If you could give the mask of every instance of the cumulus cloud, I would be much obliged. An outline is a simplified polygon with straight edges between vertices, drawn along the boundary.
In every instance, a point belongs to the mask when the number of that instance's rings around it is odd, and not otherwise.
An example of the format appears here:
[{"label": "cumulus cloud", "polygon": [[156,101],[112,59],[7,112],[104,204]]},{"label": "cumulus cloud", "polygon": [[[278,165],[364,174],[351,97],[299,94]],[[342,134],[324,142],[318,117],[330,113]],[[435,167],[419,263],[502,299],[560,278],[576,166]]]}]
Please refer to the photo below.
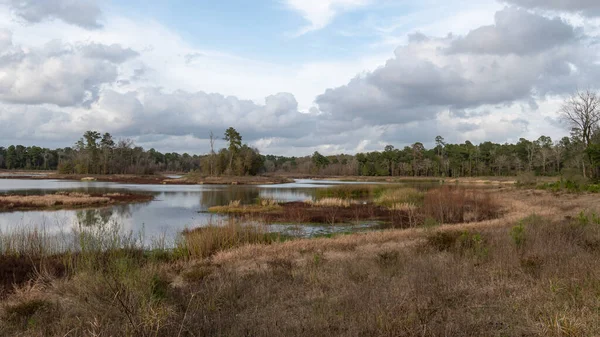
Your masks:
[{"label": "cumulus cloud", "polygon": [[115,44],[107,45],[95,43],[91,43],[80,46],[80,49],[83,55],[89,58],[94,58],[103,60],[107,60],[114,63],[122,63],[126,61],[135,57],[139,56],[139,53],[135,51],[130,48],[123,48],[120,44]]},{"label": "cumulus cloud", "polygon": [[72,115],[65,111],[39,106],[16,105],[0,104],[0,124],[2,127],[2,139],[20,139],[40,142],[40,140],[44,142],[55,140],[71,142],[77,135],[77,131],[68,126],[72,126]]},{"label": "cumulus cloud", "polygon": [[128,135],[152,134],[176,136],[193,135],[200,138],[205,138],[211,130],[223,130],[232,125],[242,133],[247,140],[255,140],[266,137],[298,137],[315,128],[315,116],[299,112],[297,101],[291,93],[281,93],[265,97],[265,104],[257,104],[248,100],[242,100],[236,97],[202,92],[193,93],[182,91],[166,93],[157,88],[145,88],[123,94],[110,90],[104,90],[97,104],[92,107],[92,111],[84,119],[88,125],[102,125],[116,133]]},{"label": "cumulus cloud", "polygon": [[584,16],[600,16],[600,2],[596,0],[504,0],[505,2],[526,8],[569,12],[574,13],[578,13]]},{"label": "cumulus cloud", "polygon": [[[324,62],[294,66],[258,62],[216,52],[194,49],[175,34],[134,22],[110,28],[108,20],[106,29],[83,32],[75,27],[67,27],[74,33],[67,43],[56,41],[41,45],[48,37],[38,32],[47,25],[27,25],[13,37],[24,45],[16,44],[10,31],[0,31],[0,143],[16,140],[23,143],[68,146],[86,130],[95,129],[134,139],[142,146],[172,151],[205,152],[208,148],[207,135],[211,130],[220,135],[229,125],[235,127],[251,145],[258,146],[262,152],[285,155],[306,155],[316,150],[327,154],[379,150],[389,143],[399,147],[418,141],[430,146],[438,133],[451,142],[514,141],[521,137],[537,138],[542,133],[564,134],[547,122],[562,100],[560,95],[597,82],[600,75],[597,46],[589,43],[595,38],[561,20],[509,7],[497,13],[493,22],[460,36],[435,37],[431,32],[411,34],[387,62],[380,56],[365,59],[364,63]],[[341,11],[364,6],[368,1],[296,1],[298,11],[303,5],[313,18],[309,30],[329,24]],[[136,37],[142,35],[160,36],[150,49]],[[311,107],[311,100],[320,92],[315,102],[318,109]],[[293,91],[265,97],[269,92]],[[546,103],[550,95],[558,95],[551,104]],[[365,69],[372,70],[351,78]],[[78,43],[83,38],[94,42]],[[127,36],[115,32],[128,31]]]},{"label": "cumulus cloud", "polygon": [[118,64],[136,53],[117,45],[107,46],[99,44],[81,45],[75,46],[56,40],[38,48],[25,48],[13,44],[4,39],[2,43],[9,47],[0,52],[0,100],[4,102],[22,104],[54,104],[61,107],[83,105],[89,105],[97,99],[99,91],[103,85],[115,82],[118,75]]},{"label": "cumulus cloud", "polygon": [[463,38],[456,39],[452,44],[450,51],[455,52],[502,54],[529,54],[574,42],[577,38],[574,28],[559,18],[551,19],[533,14],[521,9],[507,8],[495,14],[495,25],[484,26],[471,31]]},{"label": "cumulus cloud", "polygon": [[[581,42],[574,33],[574,28],[557,19],[548,19],[511,8],[507,8],[497,13],[495,26],[487,26],[471,32],[464,37],[426,38],[411,39],[407,45],[399,47],[395,52],[395,57],[373,72],[358,76],[344,86],[328,90],[316,99],[320,110],[336,119],[345,120],[357,119],[373,125],[392,124],[401,124],[436,118],[441,111],[452,109],[464,109],[497,104],[509,105],[518,102],[528,102],[548,94],[560,94],[574,90],[577,86],[592,82],[600,73],[600,67],[595,61],[597,53]],[[492,43],[485,43],[485,34],[493,36]],[[556,36],[546,35],[548,31],[557,32]],[[536,39],[550,39],[545,42],[535,42]]]},{"label": "cumulus cloud", "polygon": [[95,0],[0,0],[0,4],[8,5],[17,16],[29,23],[36,23],[53,19],[58,19],[70,24],[76,25],[88,29],[95,29],[103,27],[99,22],[102,12]]}]

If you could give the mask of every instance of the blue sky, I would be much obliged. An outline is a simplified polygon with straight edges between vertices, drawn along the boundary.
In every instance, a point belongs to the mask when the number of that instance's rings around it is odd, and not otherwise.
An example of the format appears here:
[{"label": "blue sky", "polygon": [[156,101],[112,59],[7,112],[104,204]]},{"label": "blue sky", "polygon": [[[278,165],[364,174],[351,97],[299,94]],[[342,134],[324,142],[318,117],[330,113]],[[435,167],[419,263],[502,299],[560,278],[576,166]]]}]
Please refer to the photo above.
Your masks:
[{"label": "blue sky", "polygon": [[386,28],[393,25],[399,27],[391,33],[399,37],[404,36],[420,25],[419,18],[410,18],[411,15],[419,16],[424,11],[428,11],[427,20],[449,14],[446,7],[438,5],[433,9],[413,1],[389,1],[373,2],[368,5],[336,10],[337,13],[325,27],[300,35],[296,35],[302,28],[310,25],[310,21],[284,1],[279,0],[245,1],[204,1],[176,0],[167,2],[156,0],[147,1],[135,0],[113,1],[111,11],[122,13],[130,13],[135,17],[152,18],[164,24],[198,47],[220,50],[229,53],[276,63],[300,63],[308,61],[351,59],[366,52],[383,51],[390,52],[390,47],[384,48],[378,45],[385,36],[385,32],[381,32],[376,28]]},{"label": "blue sky", "polygon": [[390,144],[399,147],[418,142],[430,145],[438,134],[453,142],[514,142],[523,137],[535,139],[544,134],[557,139],[569,133],[567,127],[559,122],[557,112],[565,98],[579,87],[597,88],[600,75],[599,46],[590,42],[600,39],[600,4],[586,0],[420,0],[270,0],[254,1],[128,0],[107,2],[96,0],[0,0],[0,146],[16,143],[68,146],[89,128],[136,140],[143,147],[167,151],[202,153],[208,150],[208,132],[220,133],[231,125],[240,131],[249,144],[268,154],[307,155],[317,150],[327,154],[379,150]]}]

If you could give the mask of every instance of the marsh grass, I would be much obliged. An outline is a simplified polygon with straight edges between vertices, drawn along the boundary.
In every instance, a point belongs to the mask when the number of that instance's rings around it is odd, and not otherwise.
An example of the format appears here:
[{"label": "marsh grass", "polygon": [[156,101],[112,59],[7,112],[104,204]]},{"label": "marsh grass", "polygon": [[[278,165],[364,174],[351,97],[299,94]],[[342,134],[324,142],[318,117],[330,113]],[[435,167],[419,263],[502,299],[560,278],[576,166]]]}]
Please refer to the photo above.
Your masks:
[{"label": "marsh grass", "polygon": [[371,200],[378,198],[390,191],[403,189],[407,189],[404,185],[396,184],[350,184],[346,185],[338,185],[327,188],[317,189],[316,194],[316,199],[331,198]]},{"label": "marsh grass", "polygon": [[89,195],[80,193],[56,193],[58,194],[35,195],[29,195],[25,196],[21,195],[14,195],[0,196],[0,202],[10,208],[16,208],[24,206],[44,207],[60,205],[70,206],[74,206],[94,204],[106,204],[110,202],[110,197],[93,197]]},{"label": "marsh grass", "polygon": [[317,189],[316,194],[316,199],[330,198],[351,199],[367,199],[373,196],[376,190],[380,188],[375,185],[337,185],[329,188]]},{"label": "marsh grass", "polygon": [[402,187],[397,188],[383,190],[373,201],[378,205],[392,208],[399,204],[410,204],[418,206],[423,204],[424,194],[425,193],[421,192],[414,188]]},{"label": "marsh grass", "polygon": [[243,224],[235,220],[231,220],[223,225],[211,225],[191,230],[187,230],[183,232],[182,237],[177,244],[176,250],[182,255],[194,259],[209,257],[217,252],[249,244],[269,244],[280,240],[281,236],[276,233],[269,233],[264,226],[256,224]]},{"label": "marsh grass", "polygon": [[351,200],[347,199],[337,198],[321,198],[323,199],[313,200],[307,200],[305,203],[315,207],[338,207],[347,208],[356,203]]},{"label": "marsh grass", "polygon": [[258,199],[256,204],[246,205],[241,204],[241,201],[239,200],[230,201],[228,205],[222,206],[214,206],[209,208],[208,211],[212,213],[223,214],[254,214],[277,211],[281,210],[281,207],[278,202],[272,199]]},{"label": "marsh grass", "polygon": [[[345,336],[600,336],[600,280],[600,226],[596,199],[582,195],[566,200],[536,193],[527,196],[523,205],[506,201],[526,194],[512,194],[501,196],[507,207],[518,208],[502,219],[443,226],[438,224],[427,229],[390,230],[325,238],[287,241],[267,234],[262,226],[240,227],[240,223],[215,223],[213,228],[183,234],[177,247],[160,253],[140,249],[138,236],[120,233],[118,238],[86,245],[90,264],[75,263],[67,276],[52,275],[39,269],[3,297],[0,306],[0,336],[288,336],[292,335]],[[21,248],[21,262],[37,254],[37,244],[18,244]],[[93,241],[116,235],[109,227],[99,232]],[[510,231],[519,225],[523,241],[518,245]],[[566,213],[558,206],[572,202],[580,207]],[[21,240],[50,236],[24,235]],[[109,249],[122,244],[128,249]],[[441,200],[455,200],[452,195]]]},{"label": "marsh grass", "polygon": [[[199,240],[226,243],[210,253],[197,253],[210,258],[188,259],[166,263],[149,262],[141,263],[130,255],[113,258],[111,263],[101,268],[81,270],[66,280],[22,286],[0,306],[0,335],[55,336],[73,335],[124,336],[230,336],[263,335],[275,336],[306,335],[352,336],[363,335],[394,336],[591,336],[600,334],[600,320],[595,309],[600,305],[598,276],[600,251],[586,244],[599,238],[600,228],[592,219],[593,212],[585,212],[589,221],[577,219],[555,221],[535,215],[496,227],[408,232],[404,235],[397,231],[278,243],[267,240],[263,246],[260,238],[247,229],[213,228]],[[509,229],[521,223],[527,240],[517,250]],[[216,237],[232,237],[231,231],[247,233],[233,235],[241,238],[233,241]],[[231,242],[243,242],[245,248],[239,250]]]},{"label": "marsh grass", "polygon": [[461,187],[444,186],[437,189],[432,189],[425,194],[423,202],[422,213],[428,217],[431,217],[443,224],[448,223],[458,223],[479,221],[498,217],[500,210],[500,206],[495,200],[490,192],[479,190],[472,190]]},{"label": "marsh grass", "polygon": [[142,194],[131,194],[113,193],[93,195],[76,192],[58,192],[54,194],[36,195],[0,195],[0,211],[6,211],[40,209],[49,209],[78,208],[92,206],[101,206],[118,203],[125,203],[149,201],[153,199],[153,196]]}]

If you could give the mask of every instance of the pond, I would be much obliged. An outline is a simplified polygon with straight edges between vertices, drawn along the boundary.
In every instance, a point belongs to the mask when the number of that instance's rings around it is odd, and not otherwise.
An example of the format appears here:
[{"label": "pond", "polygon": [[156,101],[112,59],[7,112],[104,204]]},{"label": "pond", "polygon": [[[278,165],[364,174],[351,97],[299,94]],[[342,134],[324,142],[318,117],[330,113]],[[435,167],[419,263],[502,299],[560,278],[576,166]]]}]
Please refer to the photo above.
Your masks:
[{"label": "pond", "polygon": [[[300,179],[288,184],[248,186],[240,185],[148,185],[122,184],[107,182],[89,182],[62,180],[0,179],[0,194],[22,194],[26,195],[54,193],[58,191],[74,191],[90,193],[128,192],[141,193],[151,193],[155,198],[152,202],[137,204],[120,205],[102,208],[79,210],[35,211],[0,213],[0,231],[7,233],[18,229],[34,227],[43,227],[48,233],[64,233],[81,226],[88,227],[109,223],[116,224],[125,232],[143,233],[144,238],[168,237],[172,238],[185,229],[205,226],[211,223],[218,223],[225,217],[208,213],[208,209],[213,206],[226,205],[233,200],[239,200],[244,204],[251,204],[261,197],[281,201],[304,201],[313,198],[317,189],[327,188],[337,184],[362,184],[354,182]],[[269,225],[270,230],[295,235],[306,236],[360,230],[376,224],[369,222],[344,226],[286,225]]]}]

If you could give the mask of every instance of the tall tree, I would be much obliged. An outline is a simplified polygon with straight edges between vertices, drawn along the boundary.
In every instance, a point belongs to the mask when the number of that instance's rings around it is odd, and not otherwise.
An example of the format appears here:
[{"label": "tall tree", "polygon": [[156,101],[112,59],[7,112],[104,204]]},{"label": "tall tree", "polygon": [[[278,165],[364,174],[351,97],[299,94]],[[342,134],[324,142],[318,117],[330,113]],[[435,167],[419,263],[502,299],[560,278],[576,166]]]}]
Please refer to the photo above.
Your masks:
[{"label": "tall tree", "polygon": [[229,167],[229,171],[232,172],[233,170],[233,161],[238,152],[241,147],[242,143],[242,137],[233,127],[229,127],[225,132],[225,140],[229,142],[228,148],[230,157]]},{"label": "tall tree", "polygon": [[115,146],[115,143],[110,133],[104,133],[100,142],[100,147],[102,155],[102,174],[109,174],[109,167],[111,156]]},{"label": "tall tree", "polygon": [[586,147],[590,145],[593,132],[600,121],[600,96],[596,93],[588,89],[585,91],[578,91],[571,97],[564,102],[560,110],[561,117],[573,128],[580,130],[584,143]]},{"label": "tall tree", "polygon": [[6,157],[6,167],[9,169],[13,169],[19,167],[18,164],[17,156],[16,151],[16,146],[12,145],[8,147]]}]

